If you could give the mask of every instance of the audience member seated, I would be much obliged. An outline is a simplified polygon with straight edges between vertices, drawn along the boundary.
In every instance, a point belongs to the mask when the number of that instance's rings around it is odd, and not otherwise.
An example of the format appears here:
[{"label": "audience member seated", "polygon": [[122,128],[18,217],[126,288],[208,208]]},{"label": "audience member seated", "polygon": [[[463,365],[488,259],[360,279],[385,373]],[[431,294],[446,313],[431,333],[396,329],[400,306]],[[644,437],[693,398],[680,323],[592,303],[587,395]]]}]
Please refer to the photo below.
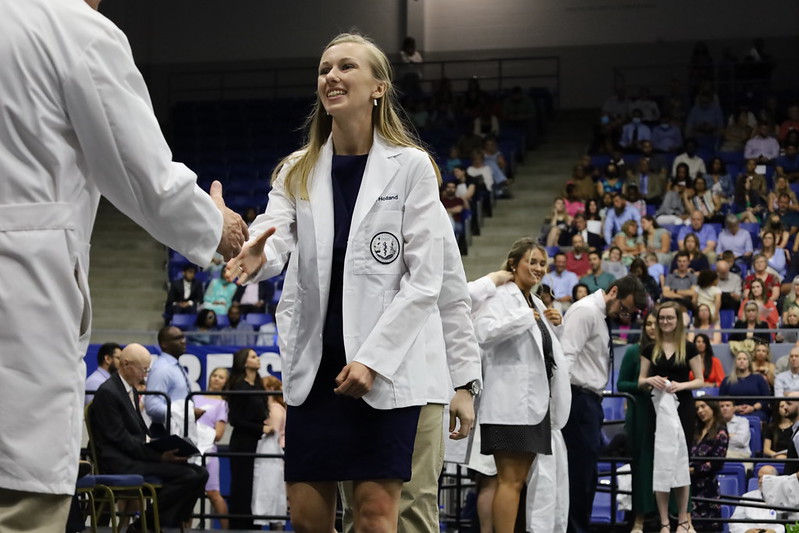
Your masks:
[{"label": "audience member seated", "polygon": [[[697,458],[690,462],[691,482],[691,492],[692,496],[705,499],[718,499],[720,495],[717,474],[722,469],[723,463],[716,461],[704,461],[698,458],[715,458],[727,456],[729,437],[719,409],[718,402],[701,399],[696,399],[695,406],[698,421],[689,457]],[[721,518],[721,506],[717,503],[702,500],[695,501],[691,516],[698,518]],[[695,526],[697,531],[717,532],[721,530],[720,522],[697,521]]]},{"label": "audience member seated", "polygon": [[231,306],[227,314],[229,322],[228,326],[224,327],[221,331],[224,332],[220,337],[220,344],[227,346],[251,346],[255,344],[255,337],[253,334],[253,327],[242,320],[242,313],[239,305],[234,303]]},{"label": "audience member seated", "polygon": [[203,301],[203,284],[195,278],[196,272],[196,268],[193,264],[188,264],[183,267],[183,274],[182,279],[173,280],[170,285],[165,306],[165,316],[171,317],[174,314],[192,314],[197,312],[198,305]]},{"label": "audience member seated", "polygon": [[687,166],[682,164],[678,169],[678,174],[672,180],[672,188],[665,195],[663,201],[655,214],[657,222],[661,225],[680,225],[685,223],[689,216],[683,197],[685,191],[688,183],[686,180]]},{"label": "audience member seated", "polygon": [[799,392],[799,346],[794,346],[788,354],[789,369],[776,375],[774,386],[774,395],[777,397],[785,396],[789,392],[795,391]]},{"label": "audience member seated", "polygon": [[676,269],[672,272],[667,274],[663,288],[662,301],[676,301],[682,305],[685,309],[692,309],[692,302],[695,293],[694,288],[697,282],[697,276],[689,270],[690,258],[689,254],[685,251],[678,251],[675,257]]},{"label": "audience member seated", "polygon": [[[719,390],[719,396],[770,396],[771,392],[767,382],[762,375],[753,372],[753,360],[749,352],[738,350],[735,357],[735,368],[723,381]],[[741,415],[755,415],[763,422],[769,421],[768,406],[765,402],[758,400],[737,400],[735,404],[735,413]]]},{"label": "audience member seated", "polygon": [[490,167],[495,178],[495,182],[502,183],[506,183],[510,175],[510,169],[504,156],[499,150],[495,135],[484,138],[482,145],[482,151],[486,165]]},{"label": "audience member seated", "polygon": [[[689,341],[693,342],[703,362],[703,376],[706,387],[719,387],[725,377],[725,373],[721,362],[714,354],[710,339],[705,333],[692,333],[700,328],[696,328],[691,332],[689,332],[688,337],[692,337]],[[693,379],[692,371],[689,375],[689,379]]]},{"label": "audience member seated", "polygon": [[770,388],[773,390],[776,375],[774,362],[772,363],[771,351],[768,343],[762,342],[758,342],[755,347],[753,361],[753,370],[754,372],[762,375],[768,383]]},{"label": "audience member seated", "polygon": [[710,225],[706,223],[706,218],[701,210],[693,209],[690,215],[690,225],[681,227],[677,237],[678,241],[678,247],[680,250],[685,249],[685,245],[684,241],[689,234],[693,234],[698,238],[699,244],[699,250],[708,257],[708,261],[715,261],[715,250],[718,236],[714,228]]},{"label": "audience member seated", "polygon": [[772,336],[768,333],[762,332],[754,332],[751,330],[760,329],[770,329],[769,323],[761,318],[761,307],[756,301],[747,301],[742,303],[743,313],[743,318],[739,318],[735,323],[733,327],[737,330],[744,330],[746,331],[732,333],[729,337],[729,341],[741,341],[747,339],[760,339],[765,342],[770,342]]},{"label": "audience member seated", "polygon": [[[781,343],[796,344],[799,340],[799,307],[793,306],[784,312],[781,327],[781,331],[775,335],[775,341]],[[784,360],[788,356],[784,356],[775,363],[779,372],[786,371],[780,367],[780,360]],[[787,363],[783,363],[783,367],[787,368]]]},{"label": "audience member seated", "polygon": [[622,252],[616,245],[609,248],[607,254],[607,258],[603,262],[603,270],[613,275],[617,280],[627,275],[628,270],[622,261]]},{"label": "audience member seated", "polygon": [[748,264],[753,253],[753,247],[751,237],[748,231],[741,231],[738,218],[734,214],[729,214],[725,219],[725,227],[719,234],[716,249],[717,257],[727,251],[732,251],[736,261],[741,261],[745,264]]},{"label": "audience member seated", "polygon": [[[566,232],[561,234],[558,244],[564,246],[570,244],[575,235],[579,235],[583,238],[583,242],[587,245],[590,250],[599,250],[603,248],[605,244],[603,239],[600,234],[592,232],[588,230],[586,214],[582,213],[577,213],[573,219],[571,225]],[[590,201],[596,205],[595,201]]]},{"label": "audience member seated", "polygon": [[571,179],[567,182],[567,186],[572,183],[575,187],[575,198],[585,202],[594,197],[596,193],[596,185],[589,175],[587,174],[583,165],[578,164],[573,167]]},{"label": "audience member seated", "polygon": [[459,236],[464,234],[463,210],[468,209],[468,204],[461,198],[456,196],[457,186],[455,181],[445,181],[440,197],[440,200],[444,207],[450,220],[454,233]]},{"label": "audience member seated", "polygon": [[[711,267],[708,258],[702,252],[700,248],[700,240],[694,233],[688,233],[685,237],[682,244],[681,251],[687,252],[689,255],[689,268],[692,272],[697,273],[703,270],[707,270]],[[676,255],[670,266],[672,271],[676,268]]]},{"label": "audience member seated", "polygon": [[639,234],[639,230],[637,222],[631,219],[624,222],[620,231],[616,234],[613,241],[614,245],[620,248],[622,252],[622,262],[627,266],[640,254],[645,251],[645,247],[643,237]]},{"label": "audience member seated", "polygon": [[238,287],[235,283],[229,281],[223,277],[213,279],[210,283],[205,293],[204,298],[203,309],[211,309],[218,315],[222,315],[226,314],[231,304]]},{"label": "audience member seated", "polygon": [[640,329],[641,323],[636,324],[634,314],[628,310],[624,309],[619,312],[618,317],[610,318],[608,323],[612,333],[611,338],[613,345],[618,345],[637,344],[640,338],[640,333],[631,331]]},{"label": "audience member seated", "polygon": [[799,181],[799,147],[795,143],[790,143],[785,146],[785,153],[776,160],[776,175],[785,177],[791,184]]},{"label": "audience member seated", "polygon": [[660,227],[652,215],[641,216],[641,224],[645,247],[646,252],[655,253],[658,262],[664,265],[670,264],[672,255],[671,250],[671,235],[669,231]]},{"label": "audience member seated", "polygon": [[[585,214],[587,222],[599,222],[598,227],[601,227],[601,222],[604,220],[602,212],[599,201],[594,198],[590,198],[586,203],[586,209]],[[603,232],[599,231],[600,235]],[[597,231],[591,230],[592,231],[596,232]],[[611,201],[612,204],[612,198]]]},{"label": "audience member seated", "polygon": [[672,176],[677,176],[677,167],[684,162],[688,167],[688,176],[690,178],[707,173],[705,163],[703,159],[696,155],[697,145],[696,141],[690,138],[685,140],[685,152],[676,157],[672,165]]},{"label": "audience member seated", "polygon": [[794,131],[799,131],[799,106],[795,103],[788,106],[787,111],[787,117],[780,125],[778,135],[778,139],[780,143],[784,143],[788,136],[789,132]]},{"label": "audience member seated", "polygon": [[767,200],[767,181],[764,175],[758,172],[758,161],[752,158],[747,158],[745,162],[745,167],[735,182],[738,187],[738,182],[742,182],[745,180],[750,182],[750,187],[758,192],[761,198],[765,201]]},{"label": "audience member seated", "polygon": [[702,176],[696,176],[693,181],[692,187],[685,190],[683,198],[686,205],[686,209],[690,212],[694,210],[698,210],[708,219],[715,220],[720,216],[721,204],[720,200],[709,190],[706,179]]},{"label": "audience member seated", "polygon": [[476,150],[471,153],[472,159],[471,164],[467,169],[467,174],[471,176],[478,185],[482,182],[488,191],[494,191],[495,180],[490,167],[485,164],[484,156],[481,150]]},{"label": "audience member seated", "polygon": [[640,216],[642,217],[647,214],[647,203],[640,195],[637,185],[625,185],[626,191],[625,196],[629,205],[638,211]]},{"label": "audience member seated", "polygon": [[[785,529],[784,525],[768,521],[777,519],[777,512],[772,509],[747,506],[745,501],[740,505],[735,507],[731,517],[733,521],[729,523],[729,533],[784,533]],[[770,465],[764,465],[758,471],[758,489],[744,493],[741,498],[755,503],[764,501],[761,491],[763,476],[767,475],[772,476],[778,474],[776,468]],[[750,522],[736,522],[736,520],[750,520]],[[765,521],[761,523],[753,522],[757,520]]]},{"label": "audience member seated", "polygon": [[[796,212],[799,208],[799,202],[796,195],[790,187],[786,176],[776,176],[774,186],[768,194],[767,206],[770,212],[779,211],[782,216],[788,211],[792,211]],[[784,208],[780,210],[779,199],[783,194],[787,196],[788,205]]]},{"label": "audience member seated", "polygon": [[720,150],[722,152],[742,152],[746,143],[752,136],[753,128],[749,124],[749,118],[750,112],[742,109],[729,119],[723,137],[723,141]]},{"label": "audience member seated", "polygon": [[[187,458],[175,455],[175,450],[160,453],[146,446],[148,433],[139,411],[137,385],[145,378],[150,362],[150,355],[146,348],[137,344],[130,344],[122,351],[119,371],[100,387],[91,406],[89,414],[101,471],[110,474],[135,474],[158,477],[162,485],[157,493],[160,524],[165,527],[181,527],[183,522],[190,519],[197,499],[202,496],[208,475],[204,467],[186,463]],[[128,533],[137,533],[142,530],[141,518],[128,525]],[[154,526],[152,509],[148,509],[145,517],[148,529]]]},{"label": "audience member seated", "polygon": [[651,98],[649,89],[646,87],[640,87],[638,98],[631,102],[629,106],[631,113],[633,113],[637,110],[641,112],[642,120],[647,123],[656,123],[660,117],[660,111],[657,102]]},{"label": "audience member seated", "polygon": [[649,204],[656,204],[660,202],[665,190],[665,180],[663,175],[651,169],[651,159],[642,156],[637,163],[636,171],[627,170],[626,185],[627,189],[633,186],[637,187],[640,196]]},{"label": "audience member seated", "polygon": [[555,308],[563,312],[572,304],[572,289],[579,281],[578,277],[572,272],[566,270],[567,259],[565,253],[557,253],[554,257],[554,269],[546,274],[541,281],[550,286],[555,299]]},{"label": "audience member seated", "polygon": [[187,341],[191,344],[198,345],[208,345],[217,344],[218,336],[210,335],[209,332],[218,330],[218,325],[216,313],[210,309],[204,309],[199,312],[195,321],[193,331],[188,337]]},{"label": "audience member seated", "polygon": [[629,153],[638,153],[640,150],[641,142],[645,140],[651,140],[651,129],[643,122],[641,110],[635,108],[632,112],[632,120],[623,126],[619,141],[619,145]]},{"label": "audience member seated", "polygon": [[651,276],[645,263],[640,257],[636,257],[629,266],[629,274],[639,279],[644,287],[649,299],[649,307],[651,307],[660,299],[661,289],[658,281]]},{"label": "audience member seated", "polygon": [[[101,345],[97,353],[97,367],[95,371],[87,377],[85,384],[85,391],[95,391],[117,371],[122,348],[119,344],[111,342]],[[85,394],[85,403],[87,404],[93,400],[93,394]]]},{"label": "audience member seated", "polygon": [[591,267],[588,256],[589,249],[586,245],[581,234],[575,234],[571,239],[572,249],[566,253],[566,269],[581,278],[591,271]]},{"label": "audience member seated", "polygon": [[[777,273],[776,279],[780,285],[783,281],[787,271],[788,254],[786,250],[776,245],[776,237],[773,231],[768,230],[763,232],[761,239],[761,250],[755,257],[761,256],[765,258],[767,262],[767,267]],[[778,289],[781,293],[781,288]]]},{"label": "audience member seated", "polygon": [[762,232],[769,231],[773,233],[775,237],[775,246],[787,250],[789,242],[792,236],[790,230],[784,225],[780,216],[778,213],[769,213],[765,220],[761,229],[761,241],[762,239]]},{"label": "audience member seated", "polygon": [[602,107],[602,112],[610,117],[613,122],[620,125],[630,114],[630,100],[627,98],[625,86],[619,85],[614,89],[614,94],[604,101]]},{"label": "audience member seated", "polygon": [[473,122],[473,131],[474,135],[478,135],[484,139],[489,136],[496,136],[500,134],[499,118],[493,111],[492,106],[488,105],[483,105],[477,115]]},{"label": "audience member seated", "polygon": [[451,145],[449,151],[448,157],[445,162],[446,172],[450,174],[454,173],[455,168],[462,167],[465,173],[466,168],[463,160],[460,156],[459,150],[457,145]]},{"label": "audience member seated", "polygon": [[665,267],[658,260],[658,255],[653,252],[646,252],[644,255],[644,259],[648,272],[653,279],[657,282],[660,288],[665,283]]},{"label": "audience member seated", "polygon": [[597,251],[592,251],[588,254],[591,271],[583,277],[578,282],[587,286],[589,293],[593,293],[599,289],[607,291],[612,283],[617,279],[614,275],[603,270],[603,262],[601,258],[601,254]]},{"label": "audience member seated", "polygon": [[746,277],[744,281],[744,290],[746,291],[750,289],[752,283],[756,280],[762,281],[764,286],[764,295],[766,299],[776,302],[779,298],[780,294],[780,281],[775,275],[768,271],[768,260],[766,256],[762,254],[758,254],[753,257],[752,266],[754,271]]},{"label": "audience member seated", "polygon": [[721,135],[724,129],[724,118],[720,108],[708,95],[700,94],[697,103],[690,111],[686,119],[685,126],[686,136],[691,137],[703,142],[703,145],[714,146],[717,138]]},{"label": "audience member seated", "polygon": [[726,423],[729,439],[729,443],[726,456],[730,458],[735,458],[744,459],[752,457],[752,453],[750,445],[751,435],[749,421],[743,417],[735,414],[735,406],[733,401],[720,401],[719,404],[722,420]]},{"label": "audience member seated", "polygon": [[712,193],[715,201],[720,205],[730,204],[734,201],[735,188],[734,181],[727,171],[726,165],[722,159],[717,156],[710,160],[709,172],[704,175],[706,182]]},{"label": "audience member seated", "polygon": [[471,204],[471,202],[477,191],[475,179],[466,172],[466,166],[458,165],[453,168],[452,173],[453,176],[457,182],[456,189],[456,194],[458,197]]},{"label": "audience member seated", "polygon": [[[790,421],[792,430],[791,437],[788,443],[786,454],[786,458],[797,458],[799,454],[793,437],[796,425],[799,420],[799,397],[790,401],[786,401],[785,417]],[[799,473],[799,463],[785,463],[784,475],[793,475]],[[786,396],[793,397],[799,396],[798,392],[789,392]]]},{"label": "audience member seated", "polygon": [[617,165],[611,162],[606,165],[602,176],[596,183],[596,196],[602,196],[607,193],[613,195],[617,193],[622,193],[624,188],[624,181]]},{"label": "audience member seated", "polygon": [[560,197],[554,199],[552,211],[549,216],[544,221],[540,234],[539,241],[545,244],[545,246],[557,246],[561,235],[567,231],[572,221],[571,218],[566,211],[564,199]]},{"label": "audience member seated", "polygon": [[787,451],[792,446],[793,424],[791,420],[787,417],[788,412],[789,402],[782,400],[775,404],[770,424],[766,428],[764,434],[763,456],[769,458],[782,459],[787,458]]},{"label": "audience member seated", "polygon": [[232,305],[237,303],[242,314],[257,313],[265,313],[269,312],[269,306],[274,295],[274,285],[270,280],[265,280],[260,282],[238,287],[232,299]]},{"label": "audience member seated", "polygon": [[742,295],[742,281],[739,275],[730,271],[731,264],[723,258],[720,257],[716,262],[716,271],[721,292],[721,310],[732,310],[737,312],[739,308]]},{"label": "audience member seated", "polygon": [[577,186],[573,183],[567,183],[564,189],[565,191],[565,196],[564,201],[566,213],[573,218],[578,213],[585,212],[585,203],[577,196]]},{"label": "audience member seated", "polygon": [[577,283],[579,284],[575,285],[572,291],[572,297],[573,303],[576,302],[590,294],[588,286],[582,283]]},{"label": "audience member seated", "polygon": [[[691,329],[688,335],[688,341],[693,340],[693,336],[694,332],[702,332],[711,336],[711,343],[718,344],[722,342],[722,336],[719,330],[721,326],[717,315],[714,311],[712,306],[704,302],[695,305],[696,313],[695,311]],[[705,272],[713,272],[711,271],[702,271]]]},{"label": "audience member seated", "polygon": [[635,221],[637,226],[636,233],[641,234],[640,223],[641,217],[637,210],[631,206],[627,205],[626,198],[619,192],[613,194],[612,208],[607,211],[604,224],[604,232],[605,242],[609,243],[613,243],[613,237],[622,230],[623,224],[629,220]]},{"label": "audience member seated", "polygon": [[666,153],[675,153],[681,149],[683,145],[683,138],[679,127],[673,123],[670,115],[666,114],[661,116],[658,126],[652,128],[651,140],[653,149],[659,152]]},{"label": "audience member seated", "polygon": [[755,135],[747,141],[744,150],[744,157],[748,159],[754,159],[760,164],[767,164],[776,160],[780,153],[780,147],[778,141],[770,134],[768,124],[759,122]]}]

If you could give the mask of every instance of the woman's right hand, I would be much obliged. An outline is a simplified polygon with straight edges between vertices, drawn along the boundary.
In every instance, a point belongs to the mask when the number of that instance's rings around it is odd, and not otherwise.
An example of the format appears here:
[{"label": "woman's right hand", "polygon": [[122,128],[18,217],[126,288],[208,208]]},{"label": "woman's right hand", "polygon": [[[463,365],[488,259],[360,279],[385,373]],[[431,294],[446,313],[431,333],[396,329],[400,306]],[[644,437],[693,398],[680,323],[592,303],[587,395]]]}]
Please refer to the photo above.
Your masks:
[{"label": "woman's right hand", "polygon": [[661,376],[651,376],[646,379],[646,383],[655,388],[659,390],[666,390],[667,386],[667,380]]},{"label": "woman's right hand", "polygon": [[266,262],[264,254],[264,250],[267,239],[275,233],[276,227],[271,227],[252,241],[245,243],[240,253],[228,262],[224,272],[225,277],[228,281],[232,281],[237,278],[237,282],[240,286],[245,283],[247,279],[258,272]]}]

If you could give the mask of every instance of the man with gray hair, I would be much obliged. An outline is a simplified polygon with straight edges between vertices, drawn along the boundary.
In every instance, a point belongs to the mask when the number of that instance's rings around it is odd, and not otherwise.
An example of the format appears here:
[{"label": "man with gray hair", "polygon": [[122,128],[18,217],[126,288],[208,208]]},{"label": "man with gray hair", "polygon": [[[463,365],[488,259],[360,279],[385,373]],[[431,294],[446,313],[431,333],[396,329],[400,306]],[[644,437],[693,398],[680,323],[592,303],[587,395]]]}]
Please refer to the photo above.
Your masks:
[{"label": "man with gray hair", "polygon": [[740,306],[742,294],[742,278],[737,274],[730,271],[731,266],[729,262],[723,258],[719,258],[716,262],[716,271],[719,283],[718,286],[722,293],[721,305],[721,309],[728,309],[737,312]]},{"label": "man with gray hair", "polygon": [[738,218],[732,214],[728,214],[725,219],[725,228],[719,234],[716,249],[716,253],[719,257],[725,251],[730,250],[735,256],[736,262],[741,261],[748,265],[750,263],[753,252],[753,246],[751,236],[748,231],[741,231]]}]

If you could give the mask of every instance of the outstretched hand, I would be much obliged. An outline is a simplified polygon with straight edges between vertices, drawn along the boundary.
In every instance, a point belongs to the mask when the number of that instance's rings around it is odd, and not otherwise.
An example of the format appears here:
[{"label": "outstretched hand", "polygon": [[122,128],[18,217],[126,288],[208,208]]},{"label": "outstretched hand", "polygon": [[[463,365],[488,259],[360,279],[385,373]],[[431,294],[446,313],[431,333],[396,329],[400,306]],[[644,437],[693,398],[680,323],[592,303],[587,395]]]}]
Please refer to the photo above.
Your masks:
[{"label": "outstretched hand", "polygon": [[222,235],[217,250],[227,260],[236,256],[249,236],[248,228],[241,216],[230,209],[225,204],[222,195],[222,184],[218,181],[214,181],[211,186],[210,191],[210,195],[216,206],[222,215],[223,221]]},{"label": "outstretched hand", "polygon": [[276,227],[271,227],[252,241],[245,243],[239,254],[228,262],[224,272],[225,278],[229,281],[236,279],[238,284],[241,285],[245,283],[247,279],[258,272],[266,262],[264,250],[267,239],[275,233]]},{"label": "outstretched hand", "polygon": [[361,363],[353,361],[345,366],[335,379],[335,381],[338,386],[334,389],[334,393],[355,398],[360,398],[370,391],[374,383],[376,372]]}]

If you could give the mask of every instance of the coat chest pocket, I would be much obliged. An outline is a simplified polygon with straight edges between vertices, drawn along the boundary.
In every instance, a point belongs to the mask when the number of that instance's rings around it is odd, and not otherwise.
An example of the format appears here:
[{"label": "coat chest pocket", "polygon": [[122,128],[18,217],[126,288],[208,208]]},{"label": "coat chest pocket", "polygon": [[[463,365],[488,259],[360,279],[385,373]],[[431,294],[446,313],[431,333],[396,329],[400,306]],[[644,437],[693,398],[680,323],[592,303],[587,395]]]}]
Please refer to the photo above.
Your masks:
[{"label": "coat chest pocket", "polygon": [[359,251],[358,258],[354,274],[400,275],[405,271],[405,265],[402,257],[403,251],[403,244],[402,225],[403,215],[402,211],[379,211],[368,215],[362,224],[362,229],[355,238],[364,241],[356,243]]}]

